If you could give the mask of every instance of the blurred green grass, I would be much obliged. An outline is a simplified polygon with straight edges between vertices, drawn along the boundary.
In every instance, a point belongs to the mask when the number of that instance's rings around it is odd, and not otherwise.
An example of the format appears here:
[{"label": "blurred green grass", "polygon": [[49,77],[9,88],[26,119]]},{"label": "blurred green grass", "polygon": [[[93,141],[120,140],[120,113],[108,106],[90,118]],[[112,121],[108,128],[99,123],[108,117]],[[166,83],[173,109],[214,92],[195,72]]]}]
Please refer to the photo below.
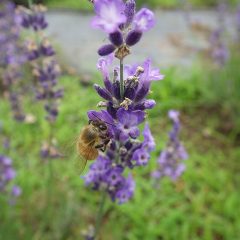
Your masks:
[{"label": "blurred green grass", "polygon": [[[239,115],[239,105],[240,95],[239,91],[240,59],[236,52],[225,68],[219,69],[209,69],[209,63],[197,65],[191,69],[173,68],[161,71],[166,75],[165,80],[153,84],[153,91],[150,97],[156,99],[157,103],[156,108],[149,112],[148,119],[157,143],[157,148],[153,155],[148,167],[133,170],[136,181],[136,194],[130,202],[121,206],[108,202],[101,233],[103,240],[133,240],[144,239],[151,240],[166,239],[173,240],[177,239],[184,240],[240,239],[240,193],[239,186],[240,182]],[[66,240],[81,239],[81,231],[94,223],[97,209],[100,198],[99,193],[86,188],[80,178],[74,162],[74,148],[73,143],[80,130],[87,122],[86,112],[90,109],[96,109],[96,104],[100,99],[95,93],[92,86],[85,87],[80,84],[79,76],[65,76],[60,79],[65,88],[65,96],[60,107],[60,115],[54,127],[54,136],[58,140],[60,149],[64,155],[62,159],[44,163],[39,157],[40,143],[49,136],[50,128],[43,118],[44,112],[40,104],[32,99],[26,99],[27,111],[37,116],[37,121],[33,124],[19,124],[11,120],[8,102],[1,97],[0,115],[4,125],[4,135],[10,138],[11,148],[7,154],[13,158],[18,174],[16,181],[22,187],[23,191],[15,206],[9,206],[4,198],[0,195],[0,239],[9,240],[15,239],[34,240]],[[164,145],[170,125],[166,117],[167,111],[173,108],[181,110],[182,130],[181,138],[186,146],[190,157],[187,161],[187,169],[182,178],[174,184],[165,178],[161,183],[160,187],[156,189],[149,177],[149,173],[155,168],[156,159]],[[93,77],[100,84],[99,74]]]}]

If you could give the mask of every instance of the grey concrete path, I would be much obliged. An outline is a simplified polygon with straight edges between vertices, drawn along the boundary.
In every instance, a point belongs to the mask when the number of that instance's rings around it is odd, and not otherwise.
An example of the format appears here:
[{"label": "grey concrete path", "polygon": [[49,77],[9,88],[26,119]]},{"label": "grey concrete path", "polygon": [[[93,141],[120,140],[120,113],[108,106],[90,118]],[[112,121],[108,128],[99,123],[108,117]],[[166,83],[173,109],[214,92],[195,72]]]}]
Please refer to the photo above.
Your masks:
[{"label": "grey concrete path", "polygon": [[[198,26],[199,32],[192,32],[188,26],[184,13],[179,11],[156,11],[157,23],[155,27],[144,35],[140,43],[132,48],[132,54],[126,59],[126,63],[141,62],[147,57],[151,57],[155,65],[162,67],[173,65],[190,65],[197,56],[197,49],[207,49],[208,45],[208,39],[201,33],[201,29],[206,27]],[[76,68],[77,72],[94,72],[98,57],[97,50],[102,44],[107,43],[106,35],[99,30],[95,30],[90,27],[90,23],[92,16],[76,12],[52,11],[47,14],[47,19],[49,23],[48,33],[53,40],[61,49],[63,57],[67,64]],[[217,16],[215,12],[209,11],[196,11],[190,14],[192,22],[200,22],[204,25],[214,28],[217,24]],[[229,15],[227,18],[227,25],[233,27],[233,17]]]}]

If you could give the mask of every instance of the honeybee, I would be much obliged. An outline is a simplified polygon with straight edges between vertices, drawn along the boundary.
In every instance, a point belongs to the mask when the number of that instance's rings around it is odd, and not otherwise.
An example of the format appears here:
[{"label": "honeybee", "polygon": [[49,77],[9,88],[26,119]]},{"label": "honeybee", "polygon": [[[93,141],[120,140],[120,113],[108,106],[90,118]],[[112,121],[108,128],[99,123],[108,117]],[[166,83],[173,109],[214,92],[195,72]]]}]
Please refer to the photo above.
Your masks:
[{"label": "honeybee", "polygon": [[110,141],[110,137],[108,131],[108,127],[106,123],[100,119],[96,119],[98,120],[89,120],[89,124],[82,129],[76,143],[76,149],[81,161],[80,171],[81,173],[84,169],[86,165],[87,161],[95,160],[98,156],[99,154],[99,150],[103,152],[105,152],[107,146]]}]

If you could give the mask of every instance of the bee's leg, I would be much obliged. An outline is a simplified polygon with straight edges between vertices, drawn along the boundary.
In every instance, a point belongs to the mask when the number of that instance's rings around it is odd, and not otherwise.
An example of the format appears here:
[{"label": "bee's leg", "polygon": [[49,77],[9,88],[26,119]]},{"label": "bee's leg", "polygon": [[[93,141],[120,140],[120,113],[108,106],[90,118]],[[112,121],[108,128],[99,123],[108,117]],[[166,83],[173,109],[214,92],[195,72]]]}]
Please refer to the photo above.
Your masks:
[{"label": "bee's leg", "polygon": [[95,146],[95,148],[101,150],[103,152],[105,152],[106,148],[106,145],[104,144],[99,144]]},{"label": "bee's leg", "polygon": [[104,140],[104,143],[106,147],[110,141],[110,138],[108,138]]},{"label": "bee's leg", "polygon": [[104,140],[105,139],[107,138],[106,134],[99,134],[99,137]]}]

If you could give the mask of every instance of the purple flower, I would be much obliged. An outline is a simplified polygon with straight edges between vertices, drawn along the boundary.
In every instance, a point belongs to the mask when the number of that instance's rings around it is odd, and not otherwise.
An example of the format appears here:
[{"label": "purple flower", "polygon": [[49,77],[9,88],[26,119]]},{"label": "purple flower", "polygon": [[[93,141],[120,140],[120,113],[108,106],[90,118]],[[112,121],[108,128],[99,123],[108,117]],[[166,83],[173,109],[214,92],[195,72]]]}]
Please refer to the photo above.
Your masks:
[{"label": "purple flower", "polygon": [[[108,130],[104,132],[110,139],[106,146],[106,152],[100,154],[96,161],[91,165],[89,170],[84,178],[86,185],[91,186],[94,190],[105,191],[112,200],[121,204],[127,202],[134,194],[135,184],[131,175],[126,176],[126,169],[132,170],[136,167],[148,165],[150,154],[155,149],[155,143],[148,124],[146,124],[142,134],[145,140],[139,141],[140,134],[139,125],[144,122],[146,114],[146,110],[153,108],[156,104],[155,99],[147,99],[152,81],[161,80],[163,77],[159,70],[151,67],[151,62],[148,58],[143,64],[123,65],[123,60],[130,52],[130,47],[139,42],[144,32],[150,29],[155,23],[153,13],[147,9],[141,9],[137,14],[135,10],[136,4],[134,0],[127,0],[125,4],[120,0],[115,1],[105,0],[95,0],[94,4],[96,16],[93,21],[93,27],[103,29],[108,35],[109,43],[102,46],[98,51],[99,55],[109,57],[100,58],[97,65],[103,76],[103,86],[94,83],[94,88],[98,94],[103,100],[96,105],[107,110],[95,111],[88,111],[88,119],[94,121],[102,121],[106,123]],[[110,67],[113,63],[113,57],[117,58],[120,62],[120,67],[113,67],[113,71],[110,73]],[[101,134],[101,138],[105,139]]]},{"label": "purple flower", "polygon": [[16,197],[20,196],[22,192],[20,187],[15,185],[14,185],[12,189],[11,195],[12,194],[15,198]]},{"label": "purple flower", "polygon": [[58,115],[58,100],[63,97],[63,89],[59,88],[58,88],[57,84],[58,82],[58,78],[60,75],[61,71],[59,66],[54,59],[44,59],[42,64],[40,65],[35,65],[34,74],[38,81],[38,85],[35,90],[37,100],[45,102],[44,103],[44,107],[47,113],[46,119],[51,122],[55,121]]},{"label": "purple flower", "polygon": [[180,142],[178,138],[179,133],[180,129],[179,112],[175,111],[176,110],[171,110],[168,114],[173,123],[173,127],[172,131],[169,132],[169,141],[166,148],[161,153],[158,159],[158,164],[159,166],[157,170],[152,173],[152,177],[156,178],[157,179],[161,178],[165,176],[169,177],[174,181],[178,179],[182,174],[185,170],[185,165],[183,161],[187,159],[188,155],[184,147]]},{"label": "purple flower", "polygon": [[134,29],[139,31],[144,32],[149,30],[155,25],[154,14],[153,12],[146,8],[142,8],[139,12],[136,13],[133,23],[134,27]]},{"label": "purple flower", "polygon": [[[16,173],[14,169],[13,168],[11,159],[3,155],[0,155],[0,193],[8,193],[10,182],[16,177]],[[21,194],[21,189],[17,186],[14,185],[12,188],[11,192],[10,192],[12,196],[17,197]]]},{"label": "purple flower", "polygon": [[21,8],[20,19],[21,17],[21,23],[22,27],[27,29],[31,28],[35,31],[37,32],[43,30],[47,28],[48,24],[45,19],[45,15],[44,14],[46,10],[42,5],[33,5],[31,9],[33,11],[29,12],[27,9]]},{"label": "purple flower", "polygon": [[119,25],[125,23],[127,17],[123,14],[124,10],[124,4],[122,0],[113,0],[115,1],[109,0],[96,0],[98,1],[94,1],[94,7],[96,15],[93,20],[92,23],[92,27],[100,29],[108,33],[111,33],[115,31],[119,28]]},{"label": "purple flower", "polygon": [[13,115],[15,120],[20,121],[24,120],[24,116],[21,105],[20,92],[19,86],[21,86],[20,82],[22,77],[22,73],[23,65],[26,60],[24,53],[24,49],[21,45],[20,32],[20,27],[18,21],[17,15],[15,11],[15,4],[5,1],[0,3],[0,69],[2,73],[2,80],[4,86],[8,92],[8,98],[11,105]]},{"label": "purple flower", "polygon": [[210,36],[209,43],[210,41],[210,51],[211,59],[212,57],[214,63],[221,67],[226,63],[229,58],[229,52],[227,44],[224,42],[225,24],[225,18],[226,8],[226,4],[222,3],[221,2],[218,6],[218,22],[219,26],[215,29],[213,31]]},{"label": "purple flower", "polygon": [[152,68],[152,63],[150,59],[147,59],[143,64],[144,73],[141,75],[140,82],[143,83],[147,83],[153,81],[163,80],[164,79],[164,75],[161,74],[158,68]]},{"label": "purple flower", "polygon": [[137,149],[133,154],[132,159],[133,162],[136,162],[136,166],[140,166],[147,165],[148,161],[149,161],[150,157],[149,153],[143,148],[139,148],[141,149]]},{"label": "purple flower", "polygon": [[113,54],[111,55],[106,56],[108,57],[103,57],[98,60],[97,67],[102,73],[104,78],[107,77],[109,77],[109,72],[108,74],[109,69],[109,65],[110,67],[113,62],[114,58]]},{"label": "purple flower", "polygon": [[116,198],[119,204],[122,204],[126,202],[130,199],[131,199],[134,193],[135,187],[135,183],[132,176],[130,174],[127,179],[123,182],[125,183],[123,184],[121,189],[117,191],[116,196]]},{"label": "purple flower", "polygon": [[144,121],[144,119],[145,115],[143,111],[128,111],[122,108],[120,108],[117,112],[117,118],[119,122],[119,123],[117,126],[118,129],[120,133],[119,132],[119,136],[120,140],[124,142],[124,141],[128,140],[129,137],[136,139],[139,136],[140,132],[137,126],[138,125]]},{"label": "purple flower", "polygon": [[112,0],[98,0],[94,2],[96,15],[93,20],[92,24],[94,28],[99,28],[109,34],[108,38],[111,43],[109,44],[105,44],[99,48],[98,53],[101,56],[106,56],[110,54],[114,53],[118,59],[122,59],[130,54],[130,47],[138,43],[142,37],[143,32],[147,31],[153,27],[155,23],[153,11],[152,13],[149,9],[143,8],[137,14],[135,10],[136,4],[134,0],[129,0],[124,4],[122,0],[110,1]]},{"label": "purple flower", "polygon": [[143,131],[143,134],[144,138],[143,147],[147,148],[148,151],[152,151],[154,150],[156,145],[155,142],[155,141],[152,135],[150,130],[148,122],[147,124],[146,122],[145,127]]},{"label": "purple flower", "polygon": [[225,44],[223,44],[219,43],[213,50],[212,55],[213,60],[214,58],[215,63],[216,63],[221,66],[222,66],[226,63],[229,58],[229,53],[228,49]]}]

